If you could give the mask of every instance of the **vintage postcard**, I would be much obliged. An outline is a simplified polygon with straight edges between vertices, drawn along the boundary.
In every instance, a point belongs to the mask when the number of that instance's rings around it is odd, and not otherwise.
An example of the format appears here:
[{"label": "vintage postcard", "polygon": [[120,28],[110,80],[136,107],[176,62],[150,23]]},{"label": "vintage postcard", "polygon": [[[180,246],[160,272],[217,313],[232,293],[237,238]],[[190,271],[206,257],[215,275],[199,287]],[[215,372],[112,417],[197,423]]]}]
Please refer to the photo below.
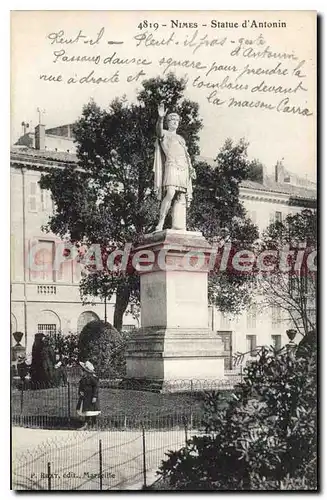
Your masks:
[{"label": "vintage postcard", "polygon": [[317,12],[311,11],[11,11],[11,354],[12,490],[150,490],[185,491],[317,490],[317,350],[316,333],[317,215],[316,142],[317,111]]}]

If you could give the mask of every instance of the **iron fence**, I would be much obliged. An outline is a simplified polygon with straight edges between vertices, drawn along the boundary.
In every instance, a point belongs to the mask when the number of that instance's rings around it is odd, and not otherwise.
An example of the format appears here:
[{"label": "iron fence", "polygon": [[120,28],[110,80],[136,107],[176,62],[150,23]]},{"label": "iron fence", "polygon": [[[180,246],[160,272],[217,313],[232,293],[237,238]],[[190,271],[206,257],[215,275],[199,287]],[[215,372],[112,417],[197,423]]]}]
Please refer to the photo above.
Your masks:
[{"label": "iron fence", "polygon": [[222,392],[222,406],[227,403],[236,381],[208,380],[181,380],[168,382],[159,391],[157,387],[145,387],[136,381],[100,380],[99,393],[101,412],[94,427],[86,431],[81,429],[84,422],[77,415],[75,410],[78,399],[78,379],[69,376],[64,385],[35,384],[28,381],[15,383],[12,389],[13,453],[12,486],[14,490],[104,490],[143,489],[155,481],[157,470],[167,451],[181,448],[192,435],[202,433],[203,397],[206,391],[217,390]]},{"label": "iron fence", "polygon": [[[144,489],[156,480],[156,473],[167,451],[181,448],[192,434],[185,423],[183,429],[171,429],[164,431],[149,429],[143,425],[133,430],[122,431],[113,429],[102,431],[50,431],[56,433],[54,437],[45,440],[36,446],[32,446],[37,436],[30,435],[28,439],[22,439],[19,432],[27,429],[13,428],[13,439],[17,441],[13,455],[12,486],[13,490],[105,490]],[[31,433],[48,432],[43,430],[30,430]]]},{"label": "iron fence", "polygon": [[[186,420],[192,427],[198,426],[202,415],[202,404],[204,392],[214,390],[222,391],[227,399],[236,380],[231,384],[230,380],[183,380],[169,381],[161,390],[153,389],[144,390],[143,386],[136,381],[120,381],[100,380],[99,396],[100,400],[101,414],[97,419],[97,427],[102,428],[133,429],[138,428],[141,424],[154,429],[162,429],[175,427],[180,428]],[[75,412],[78,400],[78,381],[72,380],[63,385],[52,385],[27,381],[18,383],[12,388],[11,408],[13,424],[27,427],[75,429],[82,426],[82,422]]]}]

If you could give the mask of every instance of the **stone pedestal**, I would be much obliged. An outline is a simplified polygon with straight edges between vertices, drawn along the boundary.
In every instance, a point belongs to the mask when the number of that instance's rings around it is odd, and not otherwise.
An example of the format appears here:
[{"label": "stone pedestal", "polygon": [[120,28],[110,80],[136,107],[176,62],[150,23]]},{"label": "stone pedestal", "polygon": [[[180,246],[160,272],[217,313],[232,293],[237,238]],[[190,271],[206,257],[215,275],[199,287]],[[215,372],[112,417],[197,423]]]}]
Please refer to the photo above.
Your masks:
[{"label": "stone pedestal", "polygon": [[208,328],[208,270],[212,249],[201,233],[177,230],[165,230],[146,235],[137,250],[144,263],[140,265],[141,295],[141,328],[132,336],[127,353],[127,378],[161,382],[186,379],[210,380],[224,378],[223,348],[222,343],[218,336]]}]

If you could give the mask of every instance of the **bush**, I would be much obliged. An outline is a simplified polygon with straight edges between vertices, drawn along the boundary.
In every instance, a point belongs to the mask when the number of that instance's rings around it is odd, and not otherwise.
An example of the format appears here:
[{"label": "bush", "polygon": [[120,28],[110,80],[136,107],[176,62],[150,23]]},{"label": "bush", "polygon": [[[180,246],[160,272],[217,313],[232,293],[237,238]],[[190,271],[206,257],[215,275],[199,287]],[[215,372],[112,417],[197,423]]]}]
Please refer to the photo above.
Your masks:
[{"label": "bush", "polygon": [[64,366],[73,366],[77,364],[78,360],[78,335],[71,333],[65,335],[60,332],[54,335],[45,337],[45,342],[55,351],[55,355],[59,356],[60,360]]},{"label": "bush", "polygon": [[301,346],[292,348],[288,346],[277,352],[270,348],[264,348],[258,353],[257,358],[245,371],[244,381],[235,390],[232,401],[221,410],[220,393],[214,392],[207,395],[205,403],[205,414],[204,423],[206,431],[205,436],[195,436],[179,451],[168,453],[168,459],[164,461],[159,471],[164,483],[177,490],[317,490],[317,468],[316,412],[317,408],[316,377],[316,355],[315,344],[303,342]]},{"label": "bush", "polygon": [[88,323],[83,329],[79,337],[78,345],[79,359],[81,361],[89,360],[95,367],[97,375],[102,378],[119,378],[124,376],[126,371],[125,354],[127,340],[127,336],[120,333],[110,324],[97,320]]},{"label": "bush", "polygon": [[54,367],[55,363],[55,353],[53,349],[47,342],[44,335],[41,333],[37,333],[39,334],[35,334],[35,339],[32,348],[32,360],[31,364],[30,373],[32,383],[40,383],[45,384],[50,386],[55,383],[55,371]]}]

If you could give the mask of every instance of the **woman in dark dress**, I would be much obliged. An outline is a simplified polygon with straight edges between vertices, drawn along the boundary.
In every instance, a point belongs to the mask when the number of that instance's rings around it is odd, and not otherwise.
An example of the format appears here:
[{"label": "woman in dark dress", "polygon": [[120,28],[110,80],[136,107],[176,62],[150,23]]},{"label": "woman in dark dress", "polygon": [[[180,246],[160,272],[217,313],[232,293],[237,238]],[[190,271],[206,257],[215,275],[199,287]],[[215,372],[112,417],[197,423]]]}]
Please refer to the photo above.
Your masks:
[{"label": "woman in dark dress", "polygon": [[79,383],[79,398],[77,406],[77,411],[78,415],[85,417],[85,424],[82,429],[96,425],[96,417],[101,413],[98,394],[98,379],[95,373],[93,364],[87,360],[85,363],[79,362],[84,372],[84,373]]}]

